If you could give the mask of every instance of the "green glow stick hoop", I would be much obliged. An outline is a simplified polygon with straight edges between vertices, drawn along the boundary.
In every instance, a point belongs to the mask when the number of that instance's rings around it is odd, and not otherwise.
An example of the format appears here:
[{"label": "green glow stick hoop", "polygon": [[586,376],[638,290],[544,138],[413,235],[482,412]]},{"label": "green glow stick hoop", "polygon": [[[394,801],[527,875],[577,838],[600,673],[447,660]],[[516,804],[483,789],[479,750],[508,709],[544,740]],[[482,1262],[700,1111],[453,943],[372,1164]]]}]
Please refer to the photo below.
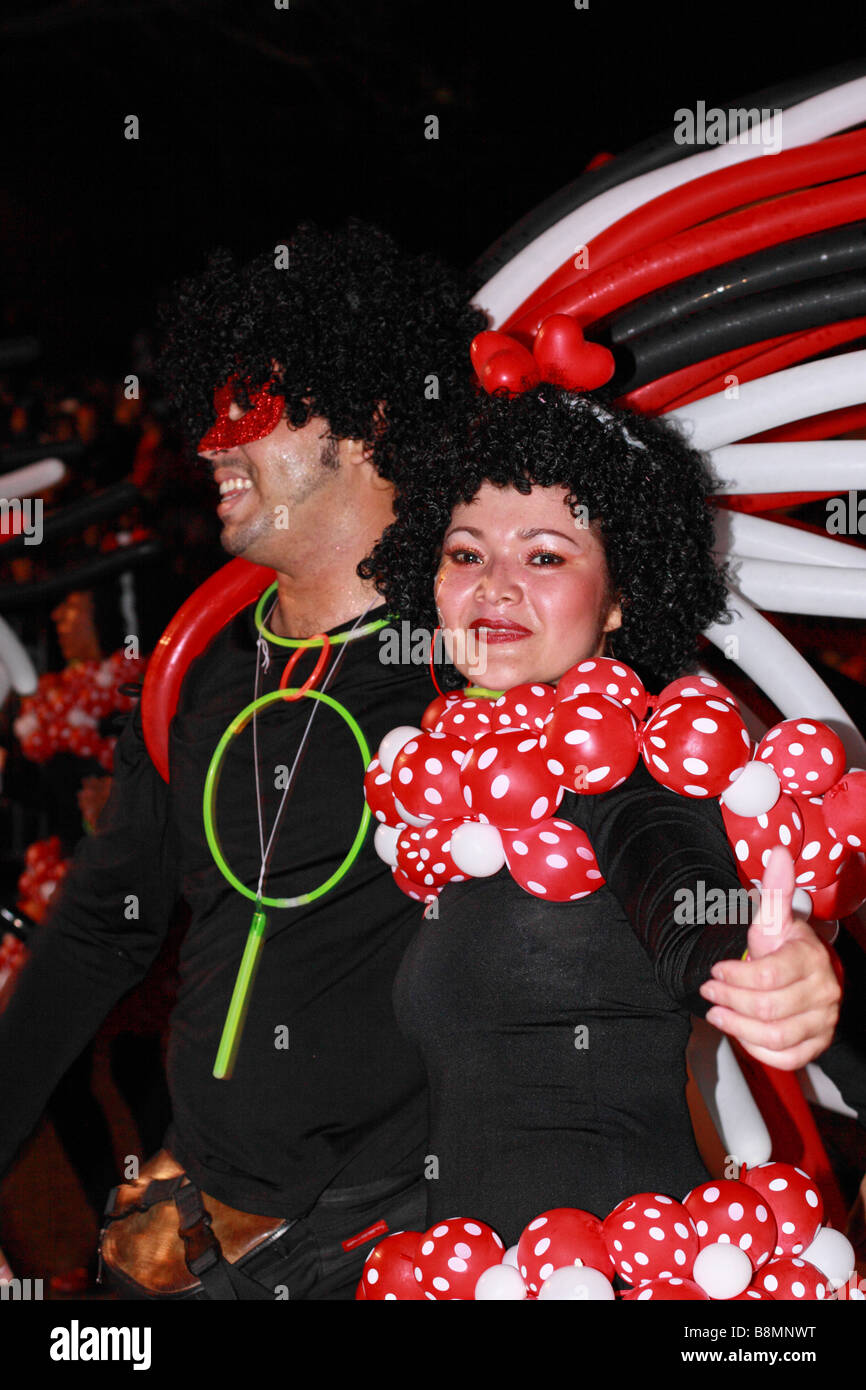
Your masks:
[{"label": "green glow stick hoop", "polygon": [[[205,782],[203,808],[206,837],[217,866],[231,885],[256,905],[226,1018],[213,1071],[215,1078],[225,1079],[231,1076],[240,1041],[267,928],[267,918],[261,906],[288,908],[307,904],[322,896],[346,874],[360,851],[371,817],[370,809],[365,802],[359,826],[350,849],[339,866],[324,883],[307,893],[290,898],[266,898],[251,890],[233,873],[222,852],[216,828],[214,810],[222,763],[229,744],[245,727],[256,711],[273,703],[299,694],[300,687],[293,687],[268,693],[251,702],[232,720],[218,743],[210,762]],[[332,707],[350,727],[358,745],[365,770],[371,759],[369,749],[360,726],[344,705],[325,693],[309,689],[303,692],[305,697],[322,701]]]},{"label": "green glow stick hoop", "polygon": [[[263,613],[267,601],[279,586],[276,581],[262,593],[255,610],[254,619],[258,630],[267,640],[279,645],[289,647],[307,647],[322,646],[321,638],[309,639],[294,639],[281,637],[267,629],[264,624]],[[350,629],[329,637],[330,644],[334,646],[374,632],[388,625],[391,620],[383,617],[359,628]]]},{"label": "green glow stick hoop", "polygon": [[[246,725],[257,710],[298,693],[299,687],[289,687],[263,695],[246,706],[230,723],[216,747],[209,766],[205,782],[203,804],[204,823],[208,843],[217,864],[226,879],[242,895],[267,907],[288,908],[303,905],[313,901],[328,891],[347,872],[360,850],[370,819],[369,807],[365,803],[360,824],[353,843],[343,861],[329,878],[313,891],[290,898],[260,898],[236,877],[223,856],[215,825],[214,808],[223,759],[229,743]],[[325,693],[310,689],[304,692],[305,697],[322,701],[332,707],[348,723],[360,750],[365,770],[371,759],[369,749],[359,725],[350,712],[339,702]]]}]

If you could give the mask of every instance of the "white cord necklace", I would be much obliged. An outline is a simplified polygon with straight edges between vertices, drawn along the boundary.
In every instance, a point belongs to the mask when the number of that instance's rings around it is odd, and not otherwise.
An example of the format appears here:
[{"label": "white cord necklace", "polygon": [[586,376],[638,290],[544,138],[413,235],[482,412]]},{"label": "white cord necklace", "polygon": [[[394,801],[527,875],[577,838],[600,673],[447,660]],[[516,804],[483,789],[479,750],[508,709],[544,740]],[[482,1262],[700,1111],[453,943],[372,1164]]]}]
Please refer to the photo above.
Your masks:
[{"label": "white cord necklace", "polygon": [[[264,885],[277,832],[292,790],[302,754],[307,743],[312,725],[318,711],[319,702],[315,700],[300,740],[268,841],[265,846],[262,811],[257,732],[257,712],[252,713],[256,801],[261,863],[256,895],[263,897]],[[366,609],[359,615],[319,688],[323,692],[327,690],[340,668],[348,646],[373,604],[372,599]],[[257,650],[254,693],[254,700],[259,698],[260,673],[268,671],[271,659],[267,639],[260,633],[257,640]],[[270,622],[278,601],[277,596],[265,622]]]}]

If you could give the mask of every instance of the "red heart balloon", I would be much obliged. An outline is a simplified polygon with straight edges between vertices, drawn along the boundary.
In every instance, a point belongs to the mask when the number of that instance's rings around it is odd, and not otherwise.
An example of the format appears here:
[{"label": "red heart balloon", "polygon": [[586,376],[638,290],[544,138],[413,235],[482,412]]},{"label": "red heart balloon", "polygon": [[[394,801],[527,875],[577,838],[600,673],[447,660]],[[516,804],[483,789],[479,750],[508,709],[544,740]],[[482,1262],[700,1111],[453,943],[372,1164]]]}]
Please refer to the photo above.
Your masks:
[{"label": "red heart balloon", "polygon": [[513,346],[495,353],[486,363],[481,373],[481,383],[489,394],[504,392],[513,396],[529,389],[540,382],[539,371],[532,354],[516,342]]},{"label": "red heart balloon", "polygon": [[614,372],[615,362],[612,353],[601,345],[586,342],[581,327],[574,318],[566,314],[554,314],[545,319],[538,331],[533,347],[533,353],[543,379],[570,390],[593,390],[609,381]]},{"label": "red heart balloon", "polygon": [[485,330],[476,335],[472,341],[470,351],[472,364],[480,380],[485,366],[491,357],[496,353],[513,348],[516,344],[517,340],[504,333],[494,330]]}]

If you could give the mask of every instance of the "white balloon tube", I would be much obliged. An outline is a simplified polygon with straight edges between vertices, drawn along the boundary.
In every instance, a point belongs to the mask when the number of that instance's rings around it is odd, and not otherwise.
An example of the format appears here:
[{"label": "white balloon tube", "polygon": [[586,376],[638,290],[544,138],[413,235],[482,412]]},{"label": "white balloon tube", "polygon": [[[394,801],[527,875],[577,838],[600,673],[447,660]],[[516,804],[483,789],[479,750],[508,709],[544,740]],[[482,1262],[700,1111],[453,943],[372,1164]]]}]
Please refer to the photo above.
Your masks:
[{"label": "white balloon tube", "polygon": [[66,474],[66,466],[61,460],[54,458],[46,458],[0,477],[0,497],[6,499],[29,496],[48,489],[63,479]]},{"label": "white balloon tube", "polygon": [[686,1056],[689,1066],[726,1153],[736,1159],[738,1165],[745,1163],[750,1167],[769,1160],[772,1150],[770,1134],[741,1070],[728,1038],[702,1019],[694,1017]]},{"label": "white balloon tube", "polygon": [[807,1064],[804,1072],[799,1073],[806,1099],[821,1106],[826,1110],[858,1119],[858,1112],[848,1105],[835,1082],[815,1062]]},{"label": "white balloon tube", "polygon": [[[601,194],[557,222],[519,252],[486,283],[475,297],[475,302],[492,316],[491,327],[496,327],[526,300],[570,255],[626,215],[660,195],[711,172],[774,152],[776,117],[772,115],[755,133],[755,142],[739,144],[736,139],[636,177]],[[846,130],[866,120],[866,78],[858,78],[782,111],[783,148],[791,149]]]},{"label": "white balloon tube", "polygon": [[778,426],[844,407],[861,404],[866,398],[866,349],[795,366],[741,385],[736,397],[727,396],[725,390],[665,413],[664,418],[679,424],[690,444],[698,450],[712,450]]},{"label": "white balloon tube", "polygon": [[711,451],[709,457],[714,474],[722,484],[724,494],[735,494],[838,490],[844,493],[849,490],[866,489],[866,440],[833,440],[725,445]]},{"label": "white balloon tube", "polygon": [[735,576],[738,590],[760,609],[776,612],[809,614],[848,618],[866,618],[866,569],[839,569],[823,566],[791,564],[774,560],[735,557]]},{"label": "white balloon tube", "polygon": [[828,536],[824,536],[779,522],[718,508],[714,517],[716,550],[725,554],[814,566],[847,569],[861,569],[866,561],[866,555],[862,547]]},{"label": "white balloon tube", "polygon": [[729,599],[729,609],[733,615],[732,622],[712,624],[703,634],[740,666],[765,693],[786,718],[809,716],[828,724],[842,738],[849,766],[866,767],[866,742],[840,703],[808,663],[784,636],[759,614],[744,596],[732,589]]},{"label": "white balloon tube", "polygon": [[[4,704],[11,689],[11,680],[8,672],[2,661],[0,661],[0,708]],[[0,777],[0,783],[2,783],[2,777]]]},{"label": "white balloon tube", "polygon": [[36,691],[38,683],[36,672],[30,658],[14,632],[4,619],[0,616],[0,658],[8,673],[16,692],[21,695],[29,695]]}]

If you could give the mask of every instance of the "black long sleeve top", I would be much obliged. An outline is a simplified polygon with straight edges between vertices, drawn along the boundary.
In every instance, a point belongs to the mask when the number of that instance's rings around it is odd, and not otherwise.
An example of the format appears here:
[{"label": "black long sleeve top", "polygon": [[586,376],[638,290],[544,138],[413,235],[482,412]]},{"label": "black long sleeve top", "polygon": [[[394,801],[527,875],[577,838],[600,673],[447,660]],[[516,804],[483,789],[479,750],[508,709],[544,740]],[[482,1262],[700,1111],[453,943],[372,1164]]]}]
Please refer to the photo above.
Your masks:
[{"label": "black long sleeve top", "polygon": [[[589,835],[606,885],[578,902],[552,903],[523,891],[504,868],[496,877],[449,885],[439,897],[439,919],[423,921],[402,963],[395,987],[397,1018],[423,1054],[429,1078],[431,1115],[428,1166],[430,1223],[456,1216],[485,1220],[510,1244],[540,1212],[560,1206],[583,1208],[603,1218],[621,1199],[649,1189],[681,1200],[692,1186],[709,1178],[695,1145],[685,1094],[689,1015],[709,1008],[698,991],[714,962],[743,955],[751,912],[745,899],[726,897],[741,888],[717,803],[704,803],[669,792],[657,785],[641,764],[621,787],[599,796],[566,795],[556,815],[580,826]],[[694,893],[694,917],[713,889],[723,889],[726,904],[739,908],[739,923],[711,925],[689,920],[681,888]]]},{"label": "black long sleeve top", "polygon": [[[391,1004],[393,977],[421,909],[398,892],[372,846],[372,827],[352,868],[328,894],[298,909],[268,909],[269,930],[232,1079],[214,1080],[212,1066],[254,908],[220,874],[206,842],[202,812],[203,785],[212,753],[229,722],[253,699],[257,636],[251,606],[225,627],[187,672],[170,735],[170,786],[161,781],[144,744],[140,711],[136,709],[118,742],[113,788],[97,833],[80,844],[68,879],[0,1024],[0,1168],[6,1166],[38,1118],[54,1085],[119,997],[141,978],[159,950],[178,894],[188,902],[192,919],[181,948],[179,995],[171,1020],[168,1072],[174,1119],[166,1144],[203,1190],[244,1211],[289,1217],[302,1215],[328,1185],[348,1186],[421,1170],[427,1119],[423,1071],[416,1053],[396,1027]],[[316,888],[337,868],[352,843],[363,809],[363,759],[344,720],[320,702],[302,699],[269,707],[256,718],[266,842],[304,729],[314,707],[312,731],[278,836],[265,894],[288,898]],[[432,694],[425,668],[382,664],[378,632],[350,642],[329,692],[355,715],[373,753],[388,728],[415,721]],[[249,723],[226,753],[219,784],[216,819],[222,846],[233,873],[255,890],[261,861],[256,811],[252,729]],[[289,652],[272,644],[259,693],[276,690]],[[297,684],[311,667],[315,652],[300,659]],[[366,620],[385,616],[380,606]]]}]

